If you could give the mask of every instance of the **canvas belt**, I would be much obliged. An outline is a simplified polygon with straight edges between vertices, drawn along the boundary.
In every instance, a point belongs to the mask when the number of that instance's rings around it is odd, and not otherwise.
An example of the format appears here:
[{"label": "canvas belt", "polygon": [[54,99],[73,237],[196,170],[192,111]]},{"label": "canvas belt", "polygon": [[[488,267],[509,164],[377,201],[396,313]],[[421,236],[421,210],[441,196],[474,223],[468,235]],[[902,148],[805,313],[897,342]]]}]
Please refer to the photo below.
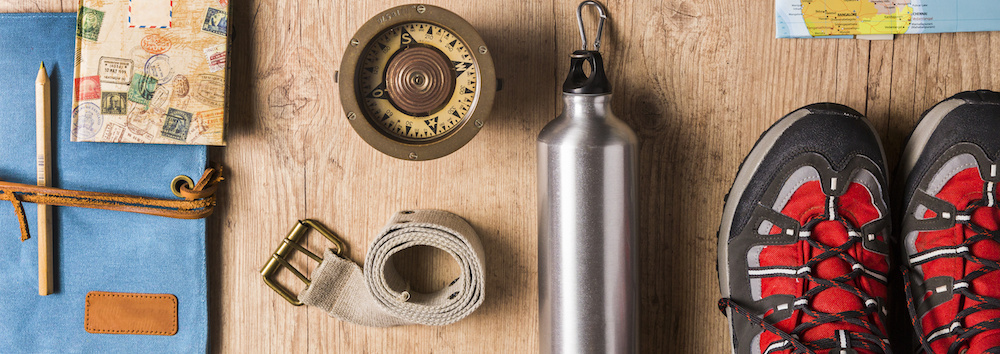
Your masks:
[{"label": "canvas belt", "polygon": [[[484,252],[475,230],[462,218],[449,212],[436,210],[401,211],[392,217],[387,225],[370,245],[363,269],[353,262],[339,256],[342,246],[326,250],[320,264],[312,273],[312,278],[298,297],[302,303],[321,309],[333,317],[363,326],[382,327],[412,324],[435,325],[446,325],[465,318],[483,303],[485,289]],[[393,256],[405,249],[416,246],[429,246],[445,251],[457,261],[461,270],[459,277],[442,289],[426,294],[412,291],[407,281],[400,276],[393,262]],[[268,278],[266,265],[262,272],[266,282]]]},{"label": "canvas belt", "polygon": [[192,186],[186,183],[178,186],[179,194],[183,199],[153,198],[129,195],[61,189],[0,181],[0,199],[11,202],[18,220],[23,241],[29,238],[28,226],[22,203],[33,203],[57,206],[78,207],[122,211],[182,219],[194,219],[205,218],[213,212],[216,201],[215,195],[218,185],[223,179],[221,166],[216,165],[206,169],[199,181]]}]

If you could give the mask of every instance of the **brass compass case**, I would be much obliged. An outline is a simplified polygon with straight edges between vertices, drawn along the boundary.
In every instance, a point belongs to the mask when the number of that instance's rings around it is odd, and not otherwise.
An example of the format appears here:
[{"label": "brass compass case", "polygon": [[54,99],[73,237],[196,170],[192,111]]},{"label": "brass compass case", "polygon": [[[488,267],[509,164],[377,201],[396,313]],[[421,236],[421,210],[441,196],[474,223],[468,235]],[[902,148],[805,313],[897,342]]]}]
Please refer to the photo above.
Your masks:
[{"label": "brass compass case", "polygon": [[430,160],[448,155],[468,143],[484,125],[491,111],[497,86],[494,64],[484,41],[470,24],[456,14],[437,6],[412,4],[391,8],[370,19],[356,32],[345,52],[338,75],[340,94],[345,113],[352,127],[369,145],[390,156],[410,160]]}]

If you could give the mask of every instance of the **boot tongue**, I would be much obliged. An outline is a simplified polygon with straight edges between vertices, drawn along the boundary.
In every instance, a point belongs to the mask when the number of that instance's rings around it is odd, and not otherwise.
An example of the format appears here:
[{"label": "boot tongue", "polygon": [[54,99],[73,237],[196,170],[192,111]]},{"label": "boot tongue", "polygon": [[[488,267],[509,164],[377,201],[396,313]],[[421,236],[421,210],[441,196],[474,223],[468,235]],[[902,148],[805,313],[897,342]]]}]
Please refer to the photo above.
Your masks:
[{"label": "boot tongue", "polygon": [[[829,288],[818,293],[811,300],[810,306],[817,311],[825,313],[837,313],[860,310],[863,306],[860,298],[853,294],[838,288]],[[847,230],[843,224],[837,221],[823,221],[815,226],[812,237],[818,242],[830,247],[840,246],[848,241],[848,235]],[[850,272],[851,268],[848,263],[836,257],[832,257],[819,262],[812,271],[815,277],[826,279],[834,279]],[[841,322],[835,322],[818,326],[803,333],[803,339],[810,340],[834,337],[835,331],[843,329],[852,332],[869,332],[860,327]],[[811,249],[811,256],[816,256],[822,252],[818,249]],[[852,280],[847,285],[855,285]],[[814,287],[819,284],[812,284],[809,286]]]},{"label": "boot tongue", "polygon": [[[998,282],[1000,278],[1000,271],[993,271],[979,277],[972,281],[972,290],[978,294],[995,298],[1000,297],[1000,286]],[[1000,347],[1000,330],[991,330],[975,336],[969,340],[968,353],[981,353],[995,347]],[[997,230],[1000,219],[1000,209],[987,207],[980,207],[973,213],[972,221],[978,225],[988,230]],[[972,245],[972,253],[978,257],[996,261],[1000,259],[1000,244],[992,240],[984,240]],[[1000,316],[1000,310],[983,310],[976,313],[970,314],[966,319],[967,325],[974,325]],[[975,265],[966,264],[966,272],[970,272]],[[970,237],[975,234],[967,228],[965,237]],[[966,300],[966,308],[978,303]]]}]

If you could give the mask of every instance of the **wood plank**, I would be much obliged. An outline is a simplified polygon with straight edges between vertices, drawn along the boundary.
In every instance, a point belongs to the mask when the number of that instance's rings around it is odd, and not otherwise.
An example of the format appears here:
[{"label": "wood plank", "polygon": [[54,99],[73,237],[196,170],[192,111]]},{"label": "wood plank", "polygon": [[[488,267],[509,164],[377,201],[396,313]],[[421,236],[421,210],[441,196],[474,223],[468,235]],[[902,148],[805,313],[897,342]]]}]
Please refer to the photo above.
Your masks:
[{"label": "wood plank", "polygon": [[[308,326],[300,325],[308,320],[308,313],[290,305],[261,282],[258,271],[296,220],[307,215],[304,165],[306,148],[301,138],[304,123],[313,117],[302,108],[313,103],[307,86],[301,85],[303,75],[296,64],[302,59],[294,49],[300,38],[298,18],[307,14],[298,10],[297,2],[249,1],[246,5],[235,7],[229,17],[232,26],[234,51],[247,54],[231,56],[231,97],[227,135],[228,147],[214,151],[212,156],[223,160],[228,176],[219,199],[225,201],[216,212],[210,233],[216,237],[213,251],[222,261],[216,264],[217,279],[211,284],[213,321],[211,341],[213,351],[224,352],[303,352],[310,346]],[[286,272],[280,281],[296,290],[302,287]]]}]

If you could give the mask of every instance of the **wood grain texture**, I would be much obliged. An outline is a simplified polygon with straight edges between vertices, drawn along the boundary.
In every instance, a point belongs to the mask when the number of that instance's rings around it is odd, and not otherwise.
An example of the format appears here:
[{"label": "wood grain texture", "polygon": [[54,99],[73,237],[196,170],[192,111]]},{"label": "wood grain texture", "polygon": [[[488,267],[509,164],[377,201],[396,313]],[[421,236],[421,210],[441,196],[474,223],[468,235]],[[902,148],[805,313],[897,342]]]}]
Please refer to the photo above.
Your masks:
[{"label": "wood grain texture", "polygon": [[[560,86],[568,66],[567,54],[580,46],[575,17],[576,0],[471,2],[452,0],[432,0],[469,20],[487,41],[504,84],[487,125],[469,145],[442,159],[417,163],[392,159],[367,146],[346,123],[333,77],[344,49],[356,29],[373,14],[405,1],[319,1],[246,0],[235,3],[229,20],[233,36],[229,147],[212,151],[212,159],[225,163],[230,174],[217,213],[210,220],[209,244],[211,349],[218,352],[444,352],[534,352],[537,348],[535,139],[541,127],[561,110]],[[865,41],[841,39],[774,40],[773,2],[742,0],[607,0],[610,18],[602,47],[615,92],[613,110],[636,130],[640,138],[640,224],[641,344],[644,352],[725,353],[726,320],[717,310],[716,235],[723,199],[740,163],[761,132],[786,113],[806,104],[823,101],[840,102],[867,114],[880,132],[892,167],[910,131],[925,109],[961,90],[1000,88],[1000,32],[899,36],[893,41]],[[364,328],[339,322],[314,309],[292,307],[260,282],[258,270],[296,219],[317,218],[350,244],[348,258],[363,260],[368,243],[393,212],[413,208],[442,208],[466,217],[479,232],[487,251],[487,298],[482,308],[465,320],[446,327]],[[447,258],[432,252],[417,252],[406,261],[433,272],[413,279],[424,286],[438,286],[456,271]],[[0,1],[0,12],[76,11],[75,0]],[[319,250],[325,243],[311,234],[307,246]],[[284,273],[280,281],[296,287],[294,278]],[[310,270],[314,267],[298,257],[292,262]]]}]

